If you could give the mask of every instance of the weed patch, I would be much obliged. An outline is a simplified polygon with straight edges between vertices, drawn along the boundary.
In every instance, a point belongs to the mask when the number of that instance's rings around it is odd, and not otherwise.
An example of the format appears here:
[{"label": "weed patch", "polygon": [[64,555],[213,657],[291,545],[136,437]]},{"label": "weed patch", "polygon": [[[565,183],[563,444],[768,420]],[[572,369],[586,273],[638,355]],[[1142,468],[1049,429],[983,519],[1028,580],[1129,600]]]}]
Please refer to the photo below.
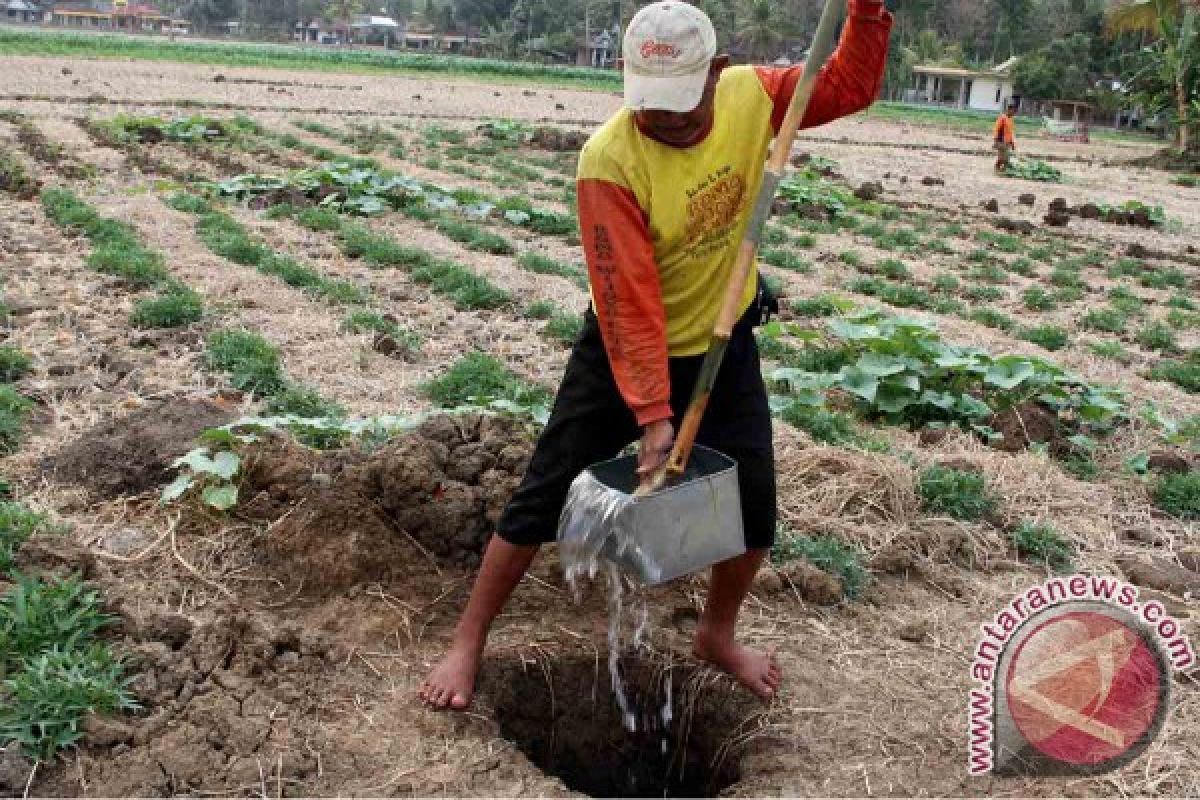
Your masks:
[{"label": "weed patch", "polygon": [[1027,328],[1021,331],[1020,338],[1038,345],[1049,351],[1057,351],[1066,347],[1070,343],[1069,334],[1060,327],[1049,325]]},{"label": "weed patch", "polygon": [[922,510],[927,513],[944,515],[961,520],[979,520],[993,512],[997,502],[990,493],[983,475],[942,466],[932,466],[923,471],[919,479],[919,492]]},{"label": "weed patch", "polygon": [[1126,322],[1126,315],[1115,308],[1095,309],[1086,313],[1079,323],[1083,329],[1112,333],[1121,333],[1125,330]]},{"label": "weed patch", "polygon": [[0,601],[0,673],[6,676],[0,689],[0,744],[16,743],[27,756],[48,763],[56,753],[77,743],[85,734],[81,723],[89,713],[104,715],[138,707],[128,689],[124,665],[115,657],[108,645],[98,641],[97,634],[117,620],[102,613],[99,595],[74,578],[42,580],[18,574],[15,585]]},{"label": "weed patch", "polygon": [[1177,342],[1174,332],[1171,327],[1160,322],[1156,322],[1147,325],[1139,331],[1135,340],[1143,347],[1150,350],[1169,352],[1177,350]]},{"label": "weed patch", "polygon": [[0,576],[10,575],[13,565],[13,559],[17,550],[23,542],[36,533],[48,528],[48,518],[43,514],[34,512],[17,502],[5,500],[0,502]]},{"label": "weed patch", "polygon": [[0,455],[7,455],[16,451],[24,434],[28,416],[33,406],[32,402],[17,392],[13,385],[0,385]]},{"label": "weed patch", "polygon": [[281,392],[286,386],[278,349],[259,334],[245,330],[232,329],[215,332],[207,340],[205,359],[209,368],[228,373],[234,388],[260,395],[270,396]]},{"label": "weed patch", "polygon": [[1149,374],[1152,379],[1170,382],[1190,393],[1200,392],[1200,351],[1193,351],[1185,359],[1177,360],[1164,360],[1154,367]]},{"label": "weed patch", "polygon": [[581,315],[566,311],[556,311],[549,318],[546,324],[541,330],[542,335],[566,345],[573,345],[583,331],[584,321]]},{"label": "weed patch", "polygon": [[1177,518],[1187,520],[1200,520],[1200,472],[1191,471],[1186,473],[1165,475],[1156,482],[1152,491],[1154,501],[1159,508]]},{"label": "weed patch", "polygon": [[1009,533],[1010,539],[1019,555],[1029,561],[1041,564],[1057,572],[1070,571],[1075,554],[1074,548],[1052,525],[1045,523],[1023,522]]},{"label": "weed patch", "polygon": [[508,401],[524,407],[534,407],[547,404],[551,398],[551,392],[544,387],[528,384],[517,376],[495,358],[480,352],[473,352],[468,354],[452,365],[444,374],[422,385],[422,391],[437,407],[452,408],[470,405],[486,405],[496,400]]},{"label": "weed patch", "polygon": [[771,553],[772,562],[784,563],[803,557],[815,566],[839,579],[845,596],[850,599],[859,598],[868,581],[868,574],[864,565],[864,557],[861,551],[832,536],[826,535],[808,536],[782,531]]},{"label": "weed patch", "polygon": [[181,327],[197,322],[203,318],[204,306],[202,298],[194,291],[184,288],[178,288],[156,297],[139,300],[135,305],[130,321],[135,328],[144,329],[161,329]]},{"label": "weed patch", "polygon": [[30,356],[19,348],[9,345],[0,346],[0,384],[15,382],[25,376],[31,369],[32,362]]}]

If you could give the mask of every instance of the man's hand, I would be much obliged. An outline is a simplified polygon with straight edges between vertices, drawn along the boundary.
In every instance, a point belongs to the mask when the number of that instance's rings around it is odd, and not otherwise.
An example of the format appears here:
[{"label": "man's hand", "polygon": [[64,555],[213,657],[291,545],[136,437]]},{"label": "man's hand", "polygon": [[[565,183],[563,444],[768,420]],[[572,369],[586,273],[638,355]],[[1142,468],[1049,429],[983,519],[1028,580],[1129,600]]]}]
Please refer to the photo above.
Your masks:
[{"label": "man's hand", "polygon": [[675,433],[672,422],[668,419],[664,419],[649,424],[643,429],[638,458],[638,477],[643,480],[649,477],[666,462],[670,454],[674,443]]}]

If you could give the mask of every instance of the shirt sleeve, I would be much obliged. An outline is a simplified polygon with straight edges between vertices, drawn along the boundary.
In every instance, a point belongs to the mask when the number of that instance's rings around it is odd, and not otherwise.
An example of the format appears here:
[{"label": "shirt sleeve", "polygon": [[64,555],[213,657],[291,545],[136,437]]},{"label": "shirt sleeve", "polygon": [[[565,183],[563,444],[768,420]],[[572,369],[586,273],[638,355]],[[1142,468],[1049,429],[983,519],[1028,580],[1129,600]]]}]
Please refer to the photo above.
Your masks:
[{"label": "shirt sleeve", "polygon": [[595,309],[605,347],[619,391],[641,426],[672,417],[665,313],[653,247],[646,217],[631,190],[614,182],[597,179],[580,179],[577,184],[579,219]]},{"label": "shirt sleeve", "polygon": [[[886,65],[888,41],[894,19],[881,0],[850,0],[847,20],[837,48],[818,76],[801,128],[815,127],[868,108],[878,95]],[[773,102],[772,127],[778,133],[804,69],[804,64],[788,68],[757,67],[756,71]]]}]

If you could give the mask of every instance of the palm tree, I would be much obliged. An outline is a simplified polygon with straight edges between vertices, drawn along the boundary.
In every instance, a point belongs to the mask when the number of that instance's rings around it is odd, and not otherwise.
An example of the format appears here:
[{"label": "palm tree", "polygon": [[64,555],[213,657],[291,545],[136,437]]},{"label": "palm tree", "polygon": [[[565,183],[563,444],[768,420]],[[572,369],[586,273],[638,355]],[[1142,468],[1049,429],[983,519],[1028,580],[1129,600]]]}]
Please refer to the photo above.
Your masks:
[{"label": "palm tree", "polygon": [[783,37],[782,22],[776,13],[777,3],[773,0],[743,0],[739,13],[737,30],[739,41],[747,48],[752,59],[759,61],[766,61]]},{"label": "palm tree", "polygon": [[1134,2],[1111,9],[1108,15],[1108,29],[1113,34],[1140,31],[1156,37],[1157,41],[1150,51],[1155,58],[1150,67],[1158,78],[1171,88],[1178,122],[1176,144],[1181,153],[1192,145],[1189,129],[1200,120],[1197,109],[1200,104],[1200,97],[1194,99],[1190,96],[1197,93],[1200,82],[1200,6],[1200,0],[1134,0]]}]

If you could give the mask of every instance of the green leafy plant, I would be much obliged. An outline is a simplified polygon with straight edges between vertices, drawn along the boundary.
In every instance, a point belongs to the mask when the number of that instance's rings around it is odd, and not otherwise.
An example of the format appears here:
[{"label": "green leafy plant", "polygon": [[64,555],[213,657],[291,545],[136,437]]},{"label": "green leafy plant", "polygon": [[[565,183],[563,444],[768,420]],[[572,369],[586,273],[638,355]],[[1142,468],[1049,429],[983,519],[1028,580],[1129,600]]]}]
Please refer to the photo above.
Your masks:
[{"label": "green leafy plant", "polygon": [[1145,301],[1135,295],[1124,286],[1118,286],[1108,291],[1108,299],[1111,307],[1128,316],[1138,316],[1144,312]]},{"label": "green leafy plant", "polygon": [[1083,329],[1113,333],[1122,333],[1125,329],[1127,319],[1125,314],[1114,308],[1094,309],[1086,313],[1079,323]]},{"label": "green leafy plant", "polygon": [[421,337],[417,334],[400,326],[394,319],[374,311],[358,310],[349,314],[343,323],[343,329],[349,332],[357,334],[371,332],[391,337],[407,354],[415,354],[421,348]]},{"label": "green leafy plant", "polygon": [[1039,287],[1031,287],[1022,292],[1022,301],[1025,308],[1035,311],[1048,311],[1055,310],[1058,306],[1056,299],[1047,291]]},{"label": "green leafy plant", "polygon": [[1070,571],[1075,555],[1075,548],[1051,524],[1025,521],[1009,532],[1009,536],[1019,555],[1028,560],[1042,564],[1058,572]]},{"label": "green leafy plant", "polygon": [[1183,520],[1200,520],[1200,472],[1190,470],[1190,472],[1164,475],[1154,485],[1152,491],[1153,498],[1157,506],[1169,514]]},{"label": "green leafy plant", "polygon": [[980,308],[972,311],[968,316],[969,320],[979,323],[988,327],[1006,331],[1011,330],[1016,327],[1016,322],[1009,316],[994,309],[986,308]]},{"label": "green leafy plant", "polygon": [[21,544],[32,535],[48,528],[48,517],[44,514],[34,512],[18,502],[3,499],[0,503],[0,576],[6,576],[12,571],[14,555]]},{"label": "green leafy plant", "polygon": [[286,385],[278,349],[259,334],[247,330],[230,329],[215,332],[207,338],[205,360],[209,368],[228,373],[234,388],[256,394],[270,396],[283,390]]},{"label": "green leafy plant", "polygon": [[1083,283],[1078,271],[1067,267],[1059,266],[1053,270],[1049,278],[1051,285],[1062,288],[1074,288],[1083,289]]},{"label": "green leafy plant", "polygon": [[961,282],[958,277],[947,273],[943,273],[935,276],[932,283],[932,287],[937,291],[942,292],[957,292],[961,287]]},{"label": "green leafy plant", "polygon": [[550,391],[543,387],[526,383],[492,356],[477,351],[468,354],[454,363],[446,372],[422,385],[421,390],[434,404],[442,408],[452,408],[470,405],[484,405],[494,400],[506,400],[522,406],[546,405],[552,397]]},{"label": "green leafy plant", "polygon": [[903,280],[911,277],[911,273],[907,266],[901,261],[897,259],[886,259],[876,264],[873,271],[891,280]]},{"label": "green leafy plant", "polygon": [[1058,250],[1053,244],[1043,244],[1033,248],[1028,252],[1028,256],[1031,260],[1047,263],[1057,257]]},{"label": "green leafy plant", "polygon": [[853,201],[853,197],[846,189],[831,182],[823,180],[806,180],[801,176],[789,176],[781,182],[778,191],[779,197],[788,203],[795,209],[818,209],[833,219],[845,213]]},{"label": "green leafy plant", "polygon": [[237,505],[239,490],[234,480],[241,470],[242,463],[239,455],[230,449],[214,450],[207,446],[194,449],[172,463],[171,468],[178,471],[176,479],[164,489],[161,498],[164,504],[176,501],[192,490],[199,490],[200,499],[205,505],[221,511],[226,511]]},{"label": "green leafy plant", "polygon": [[552,317],[557,310],[557,306],[553,303],[549,301],[539,300],[531,303],[527,306],[523,314],[525,318],[537,320],[546,320]]},{"label": "green leafy plant", "polygon": [[805,431],[816,441],[827,444],[838,445],[859,444],[862,440],[857,431],[852,417],[844,413],[831,411],[802,402],[790,402],[779,414],[780,418],[797,429]]},{"label": "green leafy plant", "polygon": [[493,254],[504,255],[514,254],[516,250],[512,243],[503,237],[493,233],[485,231],[473,225],[453,220],[442,220],[436,225],[436,229],[455,242],[462,243],[469,249]]},{"label": "green leafy plant", "polygon": [[194,193],[181,191],[171,194],[163,201],[168,207],[181,212],[193,214],[204,214],[212,211],[211,205],[207,199]]},{"label": "green leafy plant", "polygon": [[96,271],[118,277],[134,287],[151,287],[166,282],[170,277],[161,254],[147,249],[138,242],[134,248],[123,244],[103,244],[93,250],[86,260],[87,265]]},{"label": "green leafy plant", "polygon": [[1146,349],[1168,352],[1177,349],[1177,342],[1174,331],[1171,327],[1160,322],[1155,322],[1147,325],[1140,330],[1136,336],[1137,342]]},{"label": "green leafy plant", "polygon": [[846,597],[853,600],[860,597],[868,581],[868,574],[864,564],[864,556],[861,551],[830,535],[819,535],[811,536],[782,531],[771,553],[772,561],[782,564],[802,557],[818,568],[838,578]]},{"label": "green leafy plant", "polygon": [[543,336],[567,345],[573,345],[583,331],[584,323],[582,315],[566,311],[557,310],[550,317],[541,332]]},{"label": "green leafy plant", "polygon": [[1065,348],[1070,342],[1069,334],[1060,327],[1051,325],[1044,325],[1022,329],[1020,333],[1020,338],[1038,345],[1049,351],[1056,351]]},{"label": "green leafy plant", "polygon": [[799,273],[810,273],[814,269],[809,261],[795,253],[784,249],[768,249],[761,252],[759,256],[762,262],[781,269]]},{"label": "green leafy plant", "polygon": [[414,280],[420,283],[430,285],[437,293],[447,296],[458,310],[495,309],[509,305],[513,298],[508,291],[494,285],[490,281],[467,268],[451,262],[436,261],[427,265],[415,268],[410,273]]},{"label": "green leafy plant", "polygon": [[1163,380],[1174,384],[1191,393],[1200,392],[1200,351],[1194,350],[1182,359],[1167,359],[1159,362],[1150,372],[1150,377],[1155,380]]},{"label": "green leafy plant", "polygon": [[17,347],[9,345],[0,346],[0,383],[11,383],[21,379],[31,370],[32,361],[29,355]]},{"label": "green leafy plant", "polygon": [[57,751],[76,743],[83,735],[82,722],[88,713],[107,714],[138,707],[128,691],[128,681],[123,678],[124,665],[114,658],[109,647],[96,639],[97,634],[116,620],[101,612],[99,595],[74,578],[41,580],[18,574],[14,586],[0,601],[0,674],[6,675],[0,686],[0,744],[17,743],[29,758],[49,762]]},{"label": "green leafy plant", "polygon": [[586,285],[587,281],[586,271],[582,267],[558,261],[531,251],[526,251],[520,255],[517,261],[519,266],[528,271],[537,274],[554,275],[572,280],[578,285]]},{"label": "green leafy plant", "polygon": [[980,302],[995,302],[1003,299],[1007,296],[1005,291],[995,286],[971,286],[966,289],[966,295],[971,299]]},{"label": "green leafy plant", "polygon": [[933,466],[924,470],[920,475],[918,487],[922,510],[926,513],[944,515],[963,520],[976,520],[984,518],[994,511],[997,502],[988,489],[984,475],[942,466]]},{"label": "green leafy plant", "polygon": [[1041,182],[1060,183],[1063,179],[1063,172],[1041,160],[1020,158],[1011,158],[1003,173],[1009,177]]},{"label": "green leafy plant", "polygon": [[1159,289],[1167,289],[1171,288],[1186,289],[1189,285],[1189,279],[1187,274],[1176,268],[1145,269],[1139,277],[1139,284],[1146,288]]},{"label": "green leafy plant", "polygon": [[22,395],[11,385],[0,385],[0,455],[8,455],[16,451],[24,434],[26,422],[33,405],[31,401]]},{"label": "green leafy plant", "polygon": [[1168,313],[1166,319],[1167,325],[1174,330],[1189,330],[1200,328],[1200,313],[1186,311],[1176,308],[1172,308]]},{"label": "green leafy plant", "polygon": [[991,415],[1034,400],[1075,424],[1105,429],[1123,409],[1116,391],[1092,387],[1054,365],[1040,359],[1009,355],[993,356],[979,349],[956,347],[943,342],[931,324],[911,319],[890,317],[877,309],[829,322],[829,332],[843,343],[841,347],[828,349],[840,359],[822,369],[787,367],[773,372],[772,379],[819,406],[825,393],[835,391],[854,401],[860,413],[917,428],[930,423],[956,424],[993,439],[997,434],[984,424]]},{"label": "green leafy plant", "polygon": [[204,306],[202,298],[195,292],[184,287],[177,287],[172,290],[154,298],[148,298],[137,301],[130,319],[131,324],[138,329],[181,327],[197,322],[203,318]]},{"label": "green leafy plant", "polygon": [[1098,342],[1090,342],[1087,346],[1092,353],[1098,356],[1123,363],[1127,363],[1131,360],[1129,355],[1121,344],[1115,341],[1100,341]]},{"label": "green leafy plant", "polygon": [[893,284],[885,280],[877,278],[866,278],[850,282],[846,288],[850,291],[872,296],[897,308],[915,308],[928,309],[932,307],[934,299],[926,290],[916,286]]},{"label": "green leafy plant", "polygon": [[1026,277],[1035,277],[1037,274],[1037,269],[1033,261],[1026,257],[1022,257],[1015,260],[1009,264],[1009,270],[1014,273]]},{"label": "green leafy plant", "polygon": [[806,317],[827,317],[849,312],[854,309],[854,303],[848,299],[829,294],[824,294],[795,300],[791,303],[791,309],[797,316]]},{"label": "green leafy plant", "polygon": [[1056,301],[1061,304],[1071,304],[1079,301],[1083,297],[1084,291],[1081,286],[1075,286],[1061,288],[1054,292],[1053,296]]},{"label": "green leafy plant", "polygon": [[310,230],[318,232],[331,232],[340,230],[343,224],[340,216],[330,208],[314,207],[304,209],[295,214],[295,219],[298,224]]}]

